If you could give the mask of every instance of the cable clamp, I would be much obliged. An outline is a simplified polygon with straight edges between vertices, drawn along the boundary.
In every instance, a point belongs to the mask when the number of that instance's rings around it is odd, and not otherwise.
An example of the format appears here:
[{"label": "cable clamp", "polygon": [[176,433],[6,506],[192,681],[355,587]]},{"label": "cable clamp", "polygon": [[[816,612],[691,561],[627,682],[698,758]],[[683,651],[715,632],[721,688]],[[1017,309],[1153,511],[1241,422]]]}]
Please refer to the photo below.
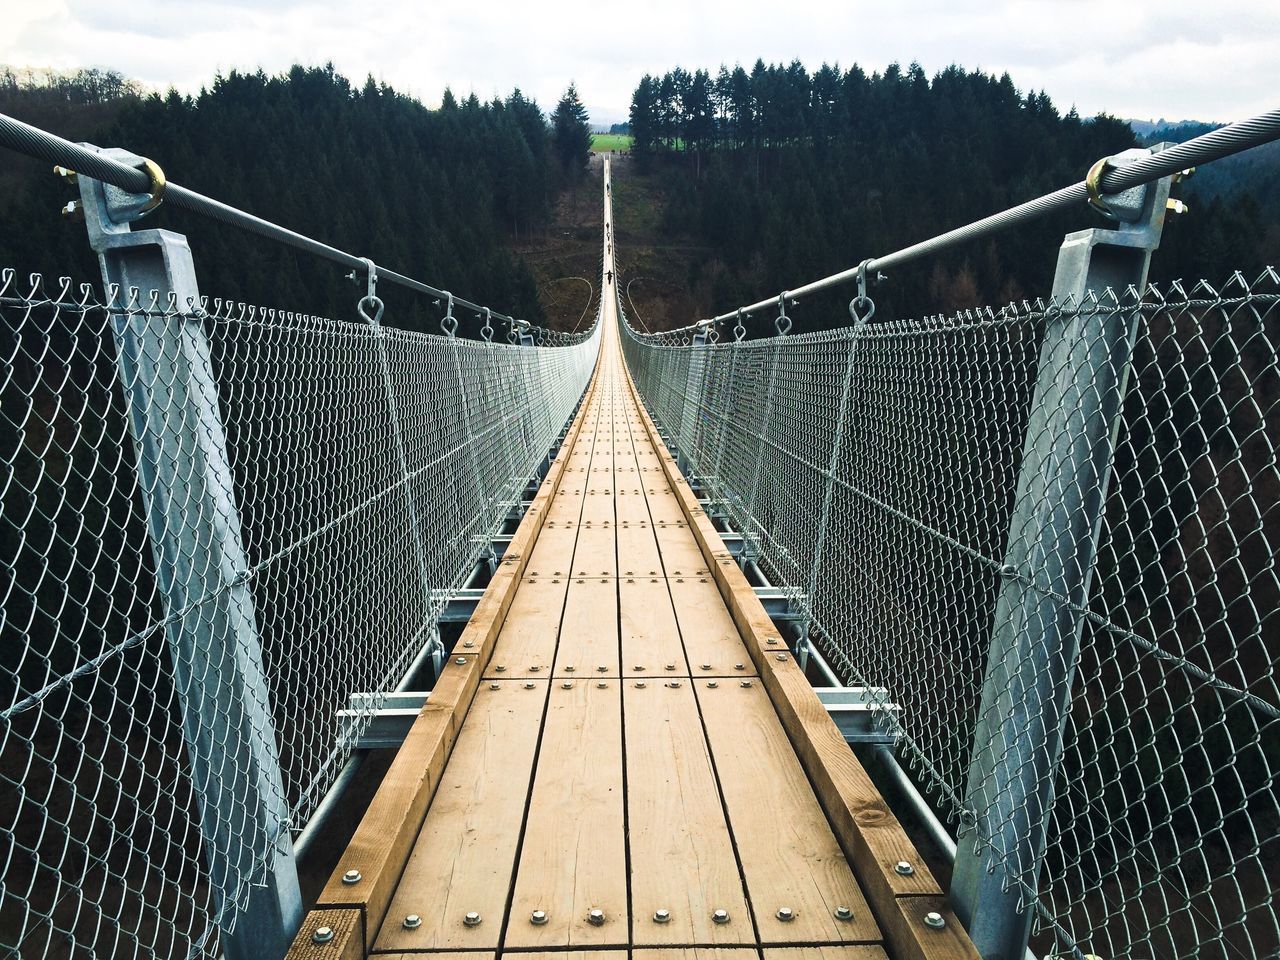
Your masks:
[{"label": "cable clamp", "polygon": [[1101,188],[1101,180],[1108,168],[1112,166],[1113,156],[1105,156],[1096,161],[1089,170],[1085,180],[1085,184],[1088,196],[1088,203],[1095,211],[1112,220],[1117,220],[1118,216],[1104,197]]},{"label": "cable clamp", "polygon": [[[378,327],[384,311],[383,301],[376,295],[377,277],[377,267],[370,258],[360,258],[365,265],[367,272],[367,278],[366,295],[357,303],[357,312],[367,323],[374,327]],[[351,278],[354,279],[354,270]],[[373,311],[371,315],[369,310]]]}]

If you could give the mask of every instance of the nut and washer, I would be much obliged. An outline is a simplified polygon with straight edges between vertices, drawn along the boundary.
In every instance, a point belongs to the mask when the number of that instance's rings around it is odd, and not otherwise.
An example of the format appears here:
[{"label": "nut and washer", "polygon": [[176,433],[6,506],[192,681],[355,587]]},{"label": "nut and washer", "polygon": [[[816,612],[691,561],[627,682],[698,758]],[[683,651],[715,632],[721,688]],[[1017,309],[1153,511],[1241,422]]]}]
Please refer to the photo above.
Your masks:
[{"label": "nut and washer", "polygon": [[895,869],[896,873],[903,876],[912,876],[914,873],[914,869],[911,863],[904,860],[896,862]]},{"label": "nut and washer", "polygon": [[776,912],[776,918],[783,922],[791,922],[795,917],[795,913],[793,909],[787,906],[781,906]]},{"label": "nut and washer", "polygon": [[311,938],[314,943],[321,944],[329,942],[334,939],[334,933],[333,929],[327,926],[316,927]]},{"label": "nut and washer", "polygon": [[836,907],[834,914],[837,920],[846,921],[850,921],[853,916],[853,911],[847,906],[841,905]]},{"label": "nut and washer", "polygon": [[480,925],[482,921],[481,915],[477,912],[472,911],[465,914],[464,919],[464,924],[469,927],[472,927]]},{"label": "nut and washer", "polygon": [[343,875],[342,882],[347,885],[352,885],[358,883],[362,879],[362,875],[360,871],[355,869],[349,869]]},{"label": "nut and washer", "polygon": [[460,665],[466,665],[467,661],[465,657],[460,656],[455,659],[455,664]]},{"label": "nut and washer", "polygon": [[718,687],[718,681],[712,680],[707,682],[706,687],[714,689]]},{"label": "nut and washer", "polygon": [[714,911],[712,915],[713,922],[717,924],[724,924],[728,923],[730,918],[727,909],[719,908]]},{"label": "nut and washer", "polygon": [[536,926],[544,925],[547,923],[548,917],[547,913],[542,910],[533,910],[530,916],[530,923]]},{"label": "nut and washer", "polygon": [[654,912],[653,919],[654,923],[664,924],[669,922],[670,918],[670,912],[666,909],[659,909]]},{"label": "nut and washer", "polygon": [[594,908],[589,911],[587,919],[590,924],[594,926],[602,926],[605,922],[605,915],[603,910],[599,908]]},{"label": "nut and washer", "polygon": [[925,915],[924,920],[925,925],[933,929],[943,930],[946,925],[946,921],[942,914],[935,912],[930,912]]},{"label": "nut and washer", "polygon": [[405,929],[416,929],[421,925],[422,921],[420,916],[416,914],[409,914],[404,919],[402,924]]}]

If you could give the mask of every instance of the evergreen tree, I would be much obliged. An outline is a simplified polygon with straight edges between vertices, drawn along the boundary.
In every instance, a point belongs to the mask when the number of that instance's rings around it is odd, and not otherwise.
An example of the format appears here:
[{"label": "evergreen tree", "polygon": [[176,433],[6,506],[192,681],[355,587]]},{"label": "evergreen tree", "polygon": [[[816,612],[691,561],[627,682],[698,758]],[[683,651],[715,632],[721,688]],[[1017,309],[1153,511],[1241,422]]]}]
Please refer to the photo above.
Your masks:
[{"label": "evergreen tree", "polygon": [[552,116],[552,143],[564,182],[576,190],[588,167],[591,145],[591,136],[588,114],[578,95],[576,84],[571,83],[557,105]]}]

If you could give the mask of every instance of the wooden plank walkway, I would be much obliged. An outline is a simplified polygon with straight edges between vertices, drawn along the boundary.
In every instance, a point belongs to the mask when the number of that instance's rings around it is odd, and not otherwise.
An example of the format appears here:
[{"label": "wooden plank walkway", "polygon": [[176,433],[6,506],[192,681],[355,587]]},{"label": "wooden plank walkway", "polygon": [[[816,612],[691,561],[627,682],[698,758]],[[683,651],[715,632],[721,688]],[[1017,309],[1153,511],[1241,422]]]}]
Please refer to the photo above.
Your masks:
[{"label": "wooden plank walkway", "polygon": [[[676,468],[638,399],[621,355],[612,287],[606,283],[600,361],[564,444],[492,582],[329,884],[299,933],[290,957],[434,957],[438,960],[491,960],[513,952],[534,960],[867,960],[977,957],[938,886],[827,715]],[[606,165],[605,222],[610,237],[612,216]],[[612,244],[605,239],[604,268],[613,276]],[[315,942],[320,926],[333,938]]]}]

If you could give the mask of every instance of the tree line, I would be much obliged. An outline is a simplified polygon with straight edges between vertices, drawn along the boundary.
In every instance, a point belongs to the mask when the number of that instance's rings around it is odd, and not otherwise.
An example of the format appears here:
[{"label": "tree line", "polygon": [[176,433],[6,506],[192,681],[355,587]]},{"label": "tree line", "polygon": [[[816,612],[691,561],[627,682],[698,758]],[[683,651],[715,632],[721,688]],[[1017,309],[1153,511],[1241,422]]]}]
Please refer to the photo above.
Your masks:
[{"label": "tree line", "polygon": [[[1096,159],[1136,145],[1130,124],[1107,114],[1084,118],[1073,108],[1062,114],[1044,91],[1020,91],[1007,73],[999,76],[951,65],[930,78],[918,64],[875,72],[826,64],[811,73],[802,63],[767,64],[758,59],[754,65],[687,70],[681,67],[641,78],[631,99],[630,126],[639,163],[671,180],[665,227],[698,237],[714,254],[691,270],[691,280],[719,310],[745,303],[945,231],[1080,179]],[[880,292],[881,305],[904,316],[1045,295],[1052,281],[1056,248],[1064,232],[1101,223],[1083,207],[1079,212],[1051,217],[1008,235],[901,270]],[[1190,225],[1171,221],[1155,276],[1217,276],[1260,267],[1268,249],[1275,247],[1257,205],[1246,199],[1195,203]]]},{"label": "tree line", "polygon": [[[191,97],[172,91],[145,96],[129,82],[105,83],[96,74],[31,84],[0,78],[0,110],[76,139],[123,146],[158,163],[172,180],[342,249],[529,320],[544,322],[532,272],[507,246],[545,231],[557,193],[579,179],[588,159],[589,137],[575,89],[566,94],[565,115],[553,127],[537,103],[518,90],[487,102],[446,91],[438,110],[371,78],[357,86],[329,66],[296,66],[279,75],[230,71]],[[169,228],[189,235],[203,294],[350,320],[359,294],[337,266],[165,205],[139,225]],[[59,221],[57,210],[76,194],[50,175],[46,164],[15,164],[18,180],[0,203],[0,265],[96,281],[98,272],[80,226]],[[389,305],[385,322],[413,329],[438,330],[439,309],[423,297],[384,284],[379,291]],[[70,115],[47,108],[50,101],[79,106]]]}]

